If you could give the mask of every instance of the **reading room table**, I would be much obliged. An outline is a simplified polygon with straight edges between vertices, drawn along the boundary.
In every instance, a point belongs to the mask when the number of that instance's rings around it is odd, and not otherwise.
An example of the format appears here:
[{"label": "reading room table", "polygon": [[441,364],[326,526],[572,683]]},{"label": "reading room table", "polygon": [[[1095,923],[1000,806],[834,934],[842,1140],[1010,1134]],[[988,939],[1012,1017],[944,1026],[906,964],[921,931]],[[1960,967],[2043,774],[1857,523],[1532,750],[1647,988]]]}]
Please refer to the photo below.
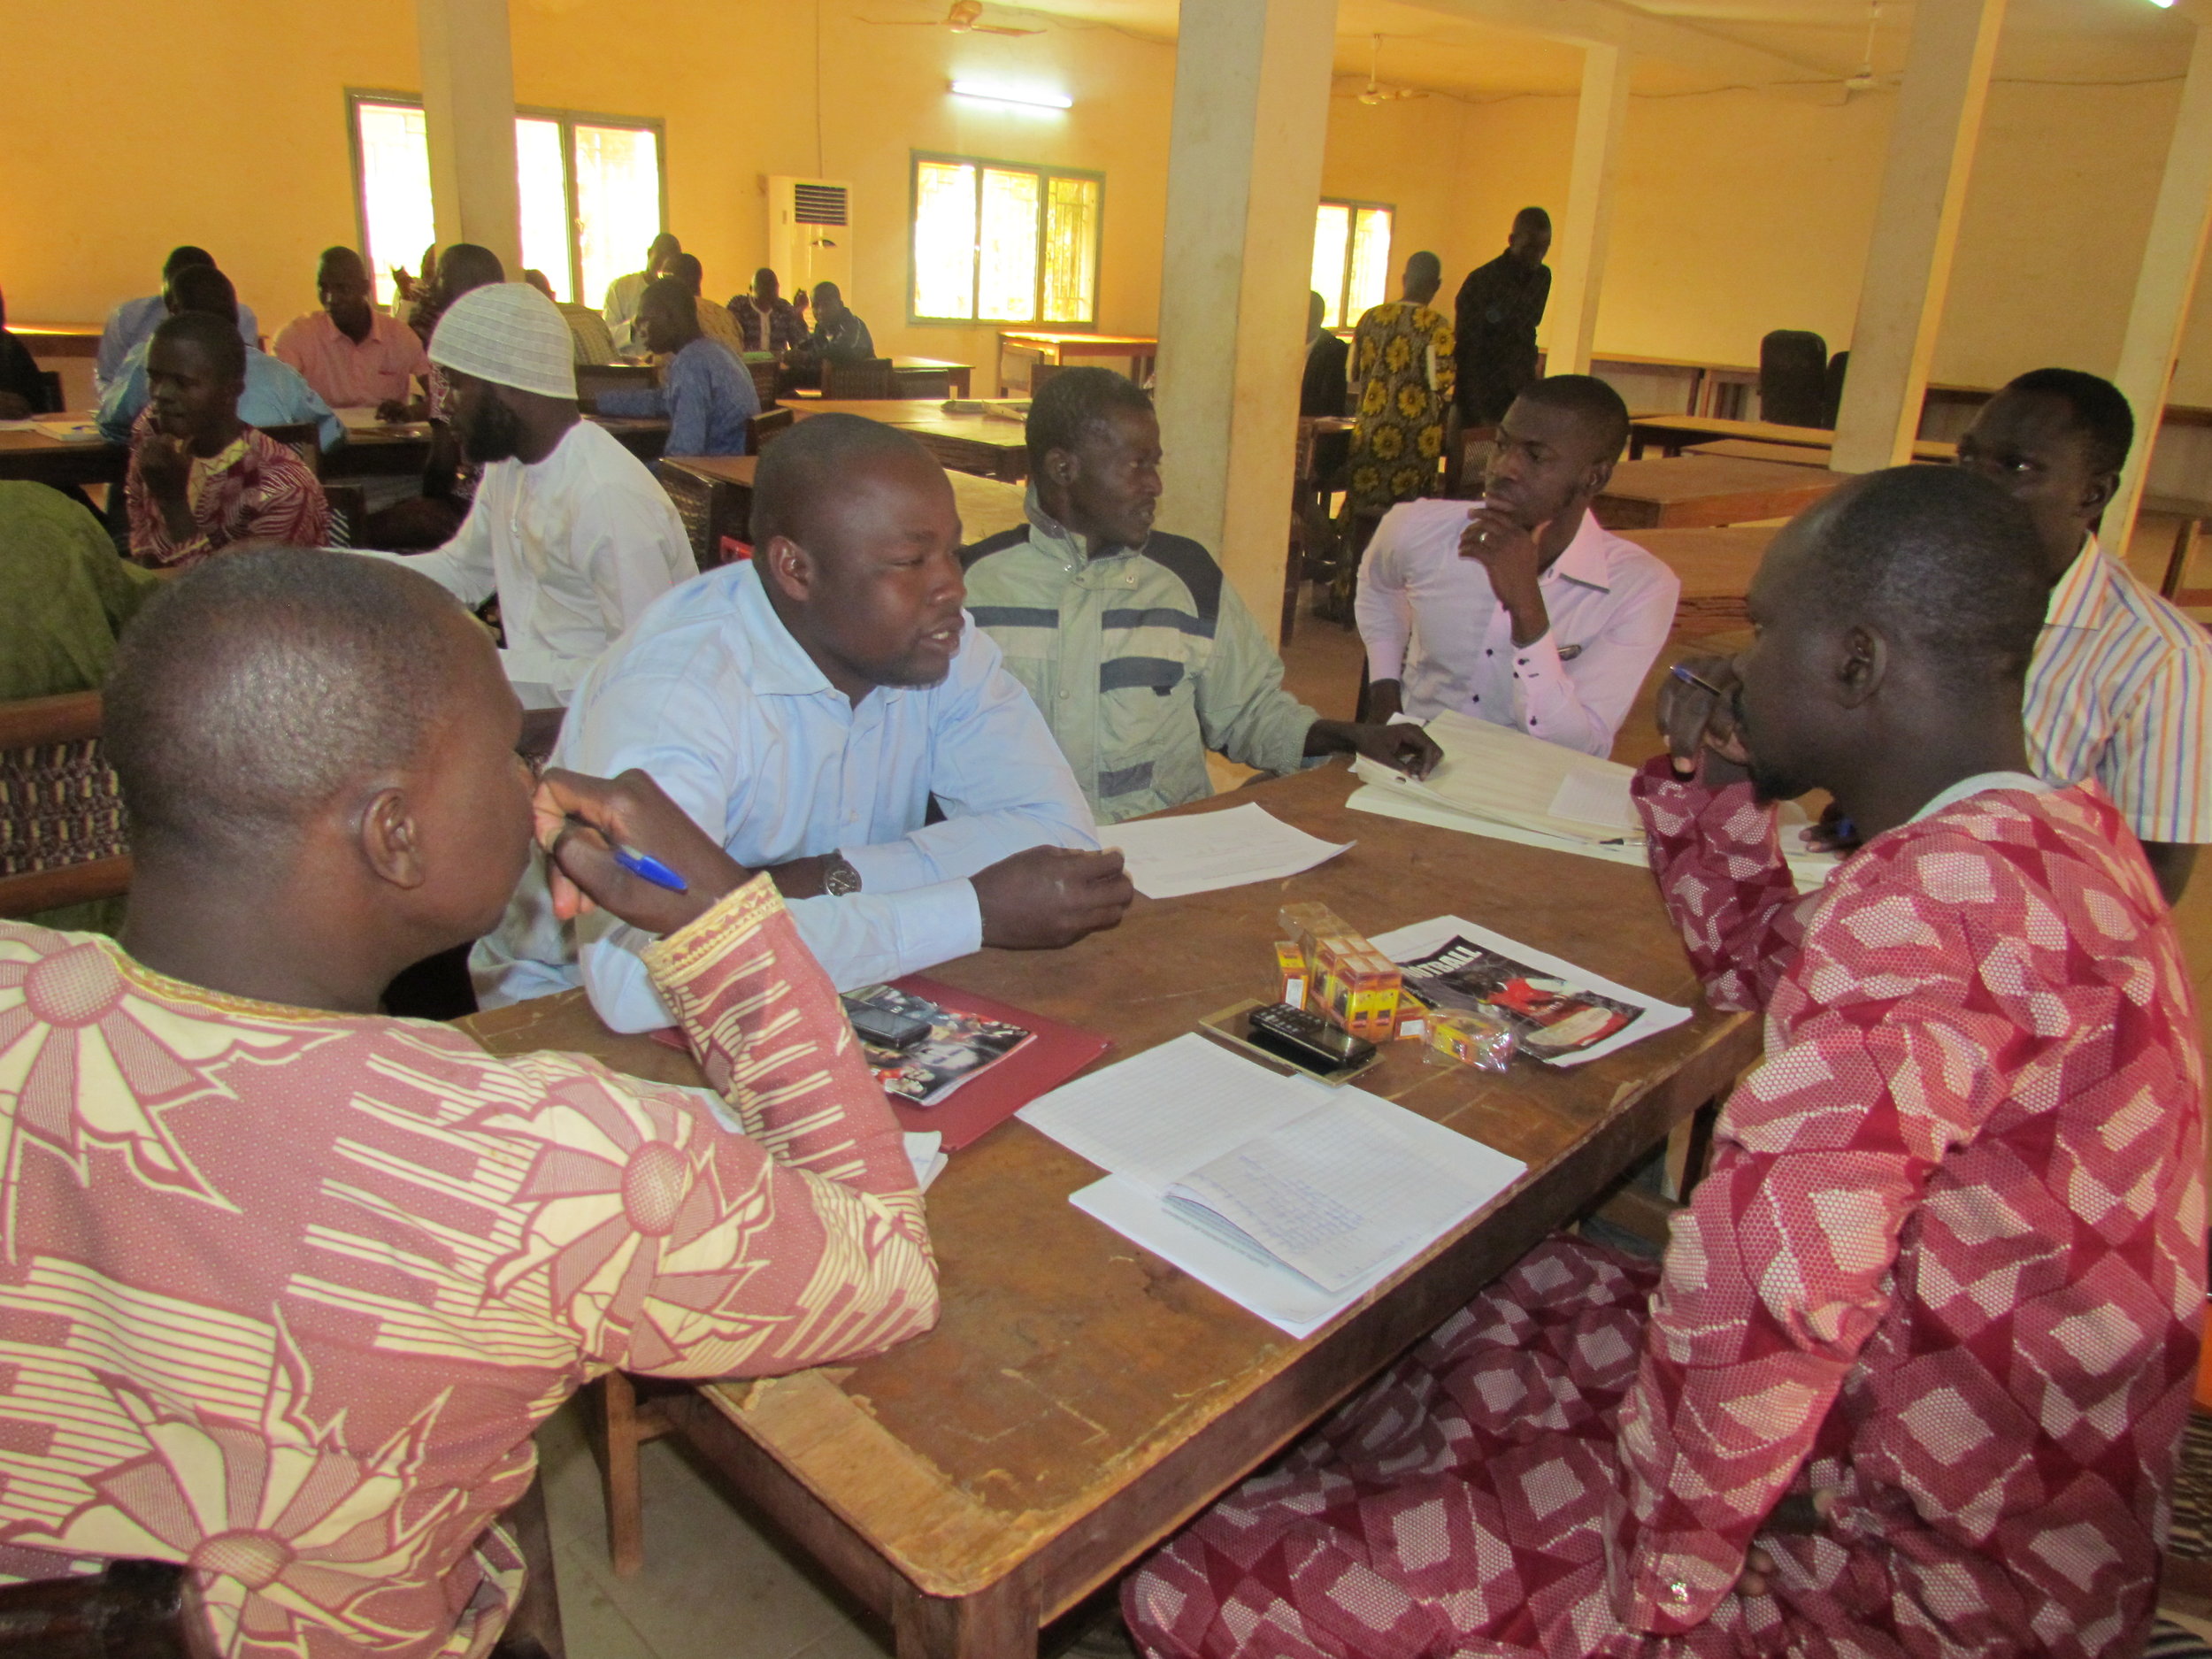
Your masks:
[{"label": "reading room table", "polygon": [[[1758,1021],[1707,1007],[1647,871],[1348,810],[1355,779],[1335,762],[1181,810],[1200,812],[1250,802],[1350,850],[1301,876],[1156,902],[1139,897],[1121,926],[1053,953],[981,952],[929,971],[937,979],[1110,1035],[1109,1064],[1168,1040],[1242,998],[1272,999],[1277,911],[1287,902],[1320,901],[1369,933],[1453,913],[1694,1012],[1688,1021],[1587,1064],[1561,1071],[1520,1057],[1504,1075],[1425,1065],[1416,1042],[1396,1043],[1359,1085],[1527,1163],[1526,1175],[1330,1325],[1298,1341],[1070,1205],[1069,1194],[1099,1178],[1097,1168],[1015,1119],[955,1155],[926,1198],[942,1284],[937,1329],[873,1359],[772,1379],[679,1388],[657,1405],[672,1427],[855,1594],[895,1625],[900,1659],[1031,1659],[1040,1627],[1118,1575],[1363,1384],[1550,1232],[1586,1207],[1672,1126],[1725,1089],[1759,1052]],[[698,1084],[690,1058],[642,1036],[611,1035],[575,991],[486,1012],[462,1023],[494,1053],[578,1049],[643,1078]]]},{"label": "reading room table", "polygon": [[1793,516],[1845,482],[1846,475],[1818,468],[1732,457],[1686,455],[1672,458],[1622,461],[1592,505],[1593,515],[1607,528],[1623,532],[1642,527],[1699,527]]},{"label": "reading room table", "polygon": [[[703,528],[699,544],[703,569],[718,563],[722,538],[746,539],[758,457],[663,457],[657,470],[664,487],[690,526],[695,518]],[[945,473],[954,493],[965,542],[972,543],[1025,522],[1024,487],[956,470]]]},{"label": "reading room table", "polygon": [[[1835,434],[1832,429],[1700,415],[1645,414],[1632,416],[1629,458],[1640,458],[1647,447],[1658,447],[1664,457],[1675,457],[1690,446],[1701,446],[1716,441],[1744,441],[1821,450],[1824,466],[1826,452],[1832,448]],[[1955,461],[1956,444],[1942,440],[1916,439],[1913,448],[1913,459],[1926,462]]]},{"label": "reading room table", "polygon": [[[58,488],[99,483],[119,485],[127,475],[129,447],[103,440],[71,441],[54,437],[28,426],[16,430],[0,430],[0,480],[38,482]],[[91,419],[89,411],[42,417],[54,422]]]}]

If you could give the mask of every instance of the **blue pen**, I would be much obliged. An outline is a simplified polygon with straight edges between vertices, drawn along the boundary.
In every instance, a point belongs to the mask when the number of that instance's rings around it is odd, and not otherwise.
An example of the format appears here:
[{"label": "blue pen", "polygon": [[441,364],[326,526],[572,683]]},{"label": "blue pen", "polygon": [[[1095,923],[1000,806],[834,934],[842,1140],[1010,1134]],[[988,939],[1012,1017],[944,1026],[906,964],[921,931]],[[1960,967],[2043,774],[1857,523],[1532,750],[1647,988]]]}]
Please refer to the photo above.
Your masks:
[{"label": "blue pen", "polygon": [[687,883],[678,872],[651,856],[606,836],[603,831],[571,813],[567,822],[590,832],[606,842],[615,861],[626,870],[655,885],[673,892],[688,892]]},{"label": "blue pen", "polygon": [[1681,664],[1678,664],[1671,666],[1670,671],[1672,677],[1682,682],[1703,690],[1717,698],[1725,699],[1728,694]]}]

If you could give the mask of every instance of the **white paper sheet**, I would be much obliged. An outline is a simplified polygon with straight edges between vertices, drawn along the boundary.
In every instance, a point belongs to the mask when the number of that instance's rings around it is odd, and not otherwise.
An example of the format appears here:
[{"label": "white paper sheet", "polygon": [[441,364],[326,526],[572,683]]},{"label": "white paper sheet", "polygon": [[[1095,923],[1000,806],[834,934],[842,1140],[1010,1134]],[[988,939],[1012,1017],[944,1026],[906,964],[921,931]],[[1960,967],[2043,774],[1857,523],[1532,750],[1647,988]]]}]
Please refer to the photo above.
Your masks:
[{"label": "white paper sheet", "polygon": [[1629,791],[1629,775],[1625,770],[1617,772],[1578,766],[1567,772],[1562,778],[1549,807],[1551,816],[1614,830],[1624,835],[1633,831],[1640,840],[1641,833]]},{"label": "white paper sheet", "polygon": [[1287,1124],[1343,1093],[1311,1079],[1279,1075],[1192,1032],[1088,1074],[1040,1096],[1015,1115],[1094,1164],[1133,1181],[1157,1200],[1179,1178],[1251,1139]]},{"label": "white paper sheet", "polygon": [[1138,891],[1150,898],[1161,899],[1286,877],[1313,867],[1343,852],[1351,843],[1330,844],[1279,820],[1256,803],[1221,811],[1123,823],[1101,832],[1103,845],[1122,849],[1129,873]]},{"label": "white paper sheet", "polygon": [[1445,945],[1455,935],[1497,951],[1540,972],[1647,1010],[1644,1015],[1617,1033],[1579,1052],[1542,1061],[1561,1069],[1586,1064],[1688,1020],[1691,1012],[1597,975],[1576,964],[1455,916],[1447,915],[1371,937],[1371,943],[1394,961],[1402,963],[1425,956]]},{"label": "white paper sheet", "polygon": [[50,438],[67,442],[94,442],[101,441],[101,435],[96,424],[90,419],[70,420],[58,418],[34,419],[32,425],[40,433]]}]

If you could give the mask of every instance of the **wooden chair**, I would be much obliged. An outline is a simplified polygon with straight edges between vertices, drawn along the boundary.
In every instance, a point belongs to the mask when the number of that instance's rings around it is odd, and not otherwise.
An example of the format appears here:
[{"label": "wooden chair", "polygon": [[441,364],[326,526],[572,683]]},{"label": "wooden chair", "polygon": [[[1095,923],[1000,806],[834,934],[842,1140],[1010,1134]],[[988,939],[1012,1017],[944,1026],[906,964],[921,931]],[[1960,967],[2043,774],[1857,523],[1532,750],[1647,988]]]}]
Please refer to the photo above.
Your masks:
[{"label": "wooden chair", "polygon": [[639,1381],[615,1371],[591,1386],[597,1396],[587,1416],[591,1447],[601,1473],[611,1563],[618,1576],[631,1577],[641,1568],[643,1558],[641,1491],[637,1460],[641,1445],[672,1432],[673,1426],[658,1407],[657,1395],[669,1392],[671,1386],[647,1382],[648,1393],[641,1398]]},{"label": "wooden chair", "polygon": [[666,495],[677,511],[693,549],[695,562],[702,572],[711,569],[719,562],[712,526],[716,486],[682,467],[657,463],[653,469]]},{"label": "wooden chair", "polygon": [[769,443],[795,425],[795,413],[790,407],[780,407],[748,419],[747,428],[748,453],[757,456],[763,453]]},{"label": "wooden chair", "polygon": [[909,370],[894,373],[895,395],[903,399],[949,399],[953,395],[950,372],[947,370]]},{"label": "wooden chair", "polygon": [[365,545],[363,537],[367,514],[365,491],[359,486],[324,484],[323,490],[331,512],[327,545],[335,548],[349,549]]},{"label": "wooden chair", "polygon": [[0,1659],[216,1659],[217,1646],[204,1612],[196,1578],[176,1563],[120,1559],[96,1575],[27,1581],[0,1588]]},{"label": "wooden chair", "polygon": [[257,428],[273,441],[294,449],[312,472],[319,477],[322,453],[319,425],[313,421],[268,426]]},{"label": "wooden chair", "polygon": [[778,403],[780,368],[778,363],[772,357],[761,360],[746,360],[745,366],[753,379],[761,409],[764,411],[774,409]]},{"label": "wooden chair", "polygon": [[101,749],[103,698],[97,691],[0,703],[0,917],[17,918],[51,909],[119,896],[129,889],[132,869],[118,781]]},{"label": "wooden chair", "polygon": [[42,407],[34,413],[61,413],[65,408],[65,395],[60,373],[53,370],[45,370],[38,372],[44,395]]},{"label": "wooden chair", "polygon": [[1761,340],[1758,391],[1761,420],[1815,427],[1821,426],[1825,406],[1828,354],[1824,337],[1809,330],[1774,330]]},{"label": "wooden chair", "polygon": [[1064,365],[1040,361],[1030,367],[1028,394],[1033,399],[1039,395],[1052,378],[1061,373]]},{"label": "wooden chair", "polygon": [[825,359],[821,371],[821,389],[824,399],[889,399],[898,396],[891,360],[886,357],[845,363]]}]

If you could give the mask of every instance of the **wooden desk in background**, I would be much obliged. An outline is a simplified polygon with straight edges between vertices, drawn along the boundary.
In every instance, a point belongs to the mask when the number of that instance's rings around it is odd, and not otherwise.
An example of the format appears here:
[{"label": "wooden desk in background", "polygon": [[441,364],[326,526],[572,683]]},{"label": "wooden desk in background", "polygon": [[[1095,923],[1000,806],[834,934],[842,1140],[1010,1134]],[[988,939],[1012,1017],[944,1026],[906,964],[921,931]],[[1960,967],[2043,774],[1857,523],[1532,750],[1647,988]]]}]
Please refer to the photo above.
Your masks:
[{"label": "wooden desk in background", "polygon": [[[67,442],[29,428],[0,432],[0,480],[40,482],[57,488],[97,484],[119,485],[126,478],[129,447],[104,441]],[[57,420],[90,420],[90,412],[76,411],[43,418]]]},{"label": "wooden desk in background", "polygon": [[[946,982],[1110,1034],[1115,1061],[1165,1041],[1236,999],[1271,993],[1280,905],[1317,899],[1371,933],[1454,912],[1695,1011],[1690,1022],[1586,1066],[1560,1071],[1521,1059],[1503,1076],[1425,1066],[1414,1044],[1397,1044],[1360,1085],[1527,1162],[1525,1179],[1331,1327],[1295,1341],[1068,1204],[1097,1169],[1016,1120],[956,1155],[926,1200],[943,1289],[937,1330],[875,1359],[762,1382],[710,1385],[670,1395],[660,1407],[696,1448],[860,1599],[895,1624],[901,1659],[1016,1659],[1034,1654],[1038,1629],[1114,1577],[1368,1380],[1542,1238],[1587,1205],[1638,1156],[1757,1056],[1758,1021],[1705,1007],[1647,872],[1348,810],[1352,779],[1333,764],[1268,782],[1190,810],[1256,802],[1303,829],[1355,848],[1303,876],[1163,902],[1138,899],[1122,926],[1055,953],[983,952],[931,971]],[[611,1036],[575,993],[486,1012],[463,1025],[495,1053],[580,1048],[641,1077],[697,1083],[689,1058],[644,1038]]]},{"label": "wooden desk in background", "polygon": [[[662,481],[689,526],[695,514],[703,518],[705,548],[718,551],[723,536],[745,540],[758,457],[662,457],[657,471]],[[965,542],[971,543],[1025,523],[1024,487],[949,469]],[[702,557],[702,568],[711,568],[720,558]]]},{"label": "wooden desk in background", "polygon": [[[1749,441],[1828,452],[1832,449],[1835,434],[1831,429],[1690,415],[1637,414],[1631,417],[1630,459],[1640,459],[1647,447],[1656,444],[1666,457],[1678,456],[1686,447],[1723,440]],[[1944,441],[1922,439],[1914,442],[1914,460],[1948,463],[1956,460],[1956,444]]]},{"label": "wooden desk in background", "polygon": [[1627,532],[1628,539],[1663,560],[1682,580],[1675,626],[1678,634],[1693,635],[1739,629],[1747,626],[1744,597],[1778,526],[1731,526],[1684,528],[1643,528]]},{"label": "wooden desk in background", "polygon": [[1025,479],[1027,459],[1024,422],[987,415],[950,415],[944,412],[941,400],[831,400],[816,398],[787,402],[798,421],[829,413],[848,413],[895,426],[917,437],[947,469],[1014,482]]},{"label": "wooden desk in background", "polygon": [[1610,529],[1717,526],[1793,515],[1845,482],[1845,476],[1824,469],[1723,457],[1683,456],[1674,458],[1622,461],[1591,508],[1601,524]]},{"label": "wooden desk in background", "polygon": [[1115,335],[1087,333],[1013,330],[999,333],[999,360],[996,369],[998,396],[1008,396],[1007,365],[1010,352],[1016,357],[1062,366],[1090,357],[1126,361],[1130,377],[1142,386],[1155,374],[1158,343],[1156,337]]},{"label": "wooden desk in background", "polygon": [[938,396],[967,398],[970,395],[972,365],[921,357],[895,357],[890,359],[894,381],[899,385],[903,395],[926,396],[928,387],[941,379],[946,389]]},{"label": "wooden desk in background", "polygon": [[35,357],[96,357],[99,343],[104,334],[104,323],[11,323],[9,328]]}]

